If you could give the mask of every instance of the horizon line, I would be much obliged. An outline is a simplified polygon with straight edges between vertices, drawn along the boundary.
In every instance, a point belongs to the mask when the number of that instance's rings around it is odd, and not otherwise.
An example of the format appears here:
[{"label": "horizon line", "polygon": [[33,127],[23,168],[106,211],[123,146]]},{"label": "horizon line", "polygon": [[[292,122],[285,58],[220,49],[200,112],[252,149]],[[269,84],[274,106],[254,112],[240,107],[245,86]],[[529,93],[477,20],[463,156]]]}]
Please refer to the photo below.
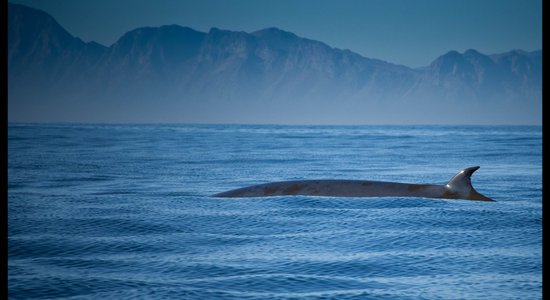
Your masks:
[{"label": "horizon line", "polygon": [[228,123],[222,122],[218,123],[206,122],[91,122],[81,121],[77,122],[65,121],[43,121],[39,122],[33,121],[8,121],[8,125],[114,125],[143,126],[149,125],[166,126],[172,126],[176,125],[185,126],[286,126],[291,127],[295,126],[322,127],[351,127],[374,126],[419,126],[438,127],[455,126],[478,127],[500,127],[504,126],[523,127],[542,127],[543,124],[525,124],[519,123],[507,124],[503,123],[493,124],[466,123],[462,124],[454,123],[443,124],[429,123],[372,123],[354,124],[332,123],[328,124],[316,123],[240,123]]}]

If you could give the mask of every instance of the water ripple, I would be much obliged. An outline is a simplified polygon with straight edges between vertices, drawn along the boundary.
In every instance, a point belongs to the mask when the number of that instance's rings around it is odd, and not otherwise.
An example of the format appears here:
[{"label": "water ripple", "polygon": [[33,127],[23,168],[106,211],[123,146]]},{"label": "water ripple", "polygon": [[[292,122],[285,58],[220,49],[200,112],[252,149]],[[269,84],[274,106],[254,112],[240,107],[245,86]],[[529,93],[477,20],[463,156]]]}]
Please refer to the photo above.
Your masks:
[{"label": "water ripple", "polygon": [[[462,126],[343,126],[146,125],[10,124],[8,138],[8,289],[10,299],[436,299],[542,299],[542,140],[540,127]],[[230,199],[212,198],[208,195],[232,188],[271,181],[319,178],[363,179],[444,184],[457,170],[472,165],[483,166],[471,179],[479,191],[498,200],[494,203],[420,198],[355,198],[292,196]]]}]

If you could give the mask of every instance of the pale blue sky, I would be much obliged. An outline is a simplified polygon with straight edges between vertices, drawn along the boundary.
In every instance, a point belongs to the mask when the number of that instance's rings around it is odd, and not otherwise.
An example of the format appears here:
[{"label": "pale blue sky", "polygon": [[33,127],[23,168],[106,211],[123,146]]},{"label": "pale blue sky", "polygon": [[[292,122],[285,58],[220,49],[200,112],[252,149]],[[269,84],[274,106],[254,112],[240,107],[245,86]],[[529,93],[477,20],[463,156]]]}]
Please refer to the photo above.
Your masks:
[{"label": "pale blue sky", "polygon": [[86,41],[94,41],[109,46],[126,32],[138,27],[177,24],[205,32],[214,26],[223,29],[251,32],[268,27],[277,27],[306,38],[322,41],[333,47],[351,50],[364,56],[413,67],[425,66],[438,56],[450,50],[464,51],[471,48],[486,54],[499,53],[515,49],[530,51],[542,49],[542,0],[329,0],[201,0],[197,1],[169,0],[13,0],[9,2],[23,4],[43,10],[50,14],[72,34]]}]

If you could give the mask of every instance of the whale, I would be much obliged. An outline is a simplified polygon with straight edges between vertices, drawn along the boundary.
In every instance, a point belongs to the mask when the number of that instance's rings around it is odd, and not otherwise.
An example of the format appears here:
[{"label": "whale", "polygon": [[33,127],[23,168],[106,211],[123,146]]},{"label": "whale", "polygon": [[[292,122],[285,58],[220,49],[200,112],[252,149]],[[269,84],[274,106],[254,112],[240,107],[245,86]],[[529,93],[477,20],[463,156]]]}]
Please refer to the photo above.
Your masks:
[{"label": "whale", "polygon": [[417,184],[379,181],[355,180],[320,179],[316,180],[303,180],[283,181],[260,184],[231,190],[212,195],[211,197],[232,198],[264,197],[294,195],[315,196],[338,197],[411,197],[455,199],[482,201],[494,201],[494,200],[481,194],[475,190],[471,183],[471,175],[481,167],[473,166],[460,171],[455,175],[445,184]]}]

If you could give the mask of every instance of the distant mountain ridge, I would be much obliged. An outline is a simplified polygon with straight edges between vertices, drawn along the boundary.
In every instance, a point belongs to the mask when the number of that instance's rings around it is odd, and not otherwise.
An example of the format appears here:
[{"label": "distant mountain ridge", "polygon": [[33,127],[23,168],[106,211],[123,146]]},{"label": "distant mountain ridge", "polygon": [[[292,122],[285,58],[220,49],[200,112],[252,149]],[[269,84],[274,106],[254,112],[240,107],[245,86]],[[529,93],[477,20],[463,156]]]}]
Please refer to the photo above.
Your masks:
[{"label": "distant mountain ridge", "polygon": [[437,58],[428,66],[415,69],[361,56],[351,51],[332,48],[324,43],[299,37],[292,33],[275,28],[268,28],[250,33],[213,29],[206,33],[175,25],[138,28],[128,32],[109,48],[94,42],[86,43],[70,34],[45,12],[20,5],[8,3],[8,121],[116,122],[284,123],[386,124],[390,123],[481,124],[540,124],[542,120],[542,50],[530,52],[516,50],[501,54],[485,55],[472,49],[462,53],[451,51]]}]

